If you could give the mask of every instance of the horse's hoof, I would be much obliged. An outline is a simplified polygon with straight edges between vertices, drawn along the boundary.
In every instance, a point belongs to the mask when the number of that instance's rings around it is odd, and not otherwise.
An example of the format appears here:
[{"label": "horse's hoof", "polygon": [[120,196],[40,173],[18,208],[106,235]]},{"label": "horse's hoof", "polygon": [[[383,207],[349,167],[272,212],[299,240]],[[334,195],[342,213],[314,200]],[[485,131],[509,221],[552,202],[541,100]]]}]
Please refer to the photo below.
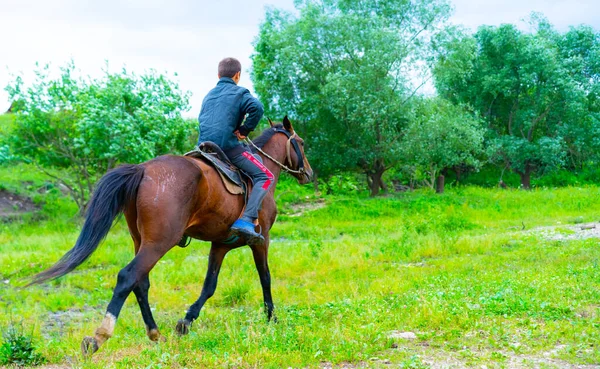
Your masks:
[{"label": "horse's hoof", "polygon": [[150,340],[154,342],[166,342],[166,338],[159,333],[158,329],[152,329],[148,331],[147,334]]},{"label": "horse's hoof", "polygon": [[99,348],[96,339],[93,337],[86,336],[83,340],[81,344],[81,349],[84,356],[88,357],[95,353]]},{"label": "horse's hoof", "polygon": [[180,319],[182,320],[179,320],[176,326],[176,331],[180,336],[182,335],[186,335],[189,333],[189,329],[191,324],[190,322],[184,319]]}]

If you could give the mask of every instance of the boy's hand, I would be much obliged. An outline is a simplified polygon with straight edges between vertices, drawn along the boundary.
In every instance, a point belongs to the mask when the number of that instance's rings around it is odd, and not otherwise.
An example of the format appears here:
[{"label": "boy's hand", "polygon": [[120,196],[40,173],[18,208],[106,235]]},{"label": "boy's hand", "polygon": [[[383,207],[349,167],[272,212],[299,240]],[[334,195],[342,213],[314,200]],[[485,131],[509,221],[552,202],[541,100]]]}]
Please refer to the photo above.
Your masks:
[{"label": "boy's hand", "polygon": [[235,132],[234,130],[234,133],[238,139],[238,140],[242,140],[246,139],[246,136],[242,135],[239,131],[240,130],[236,130]]}]

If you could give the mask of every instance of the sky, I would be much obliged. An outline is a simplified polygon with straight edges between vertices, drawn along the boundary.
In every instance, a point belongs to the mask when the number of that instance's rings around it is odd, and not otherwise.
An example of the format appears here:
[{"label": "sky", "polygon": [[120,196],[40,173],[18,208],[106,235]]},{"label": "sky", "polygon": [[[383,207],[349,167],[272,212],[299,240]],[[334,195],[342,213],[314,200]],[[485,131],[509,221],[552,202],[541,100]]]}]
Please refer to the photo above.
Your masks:
[{"label": "sky", "polygon": [[[0,112],[6,110],[10,104],[3,88],[17,75],[22,75],[26,84],[32,81],[36,62],[58,68],[72,59],[82,75],[99,76],[107,60],[110,70],[117,71],[124,67],[139,74],[152,69],[172,75],[183,90],[192,91],[191,109],[186,116],[197,116],[204,96],[217,83],[217,64],[223,57],[234,56],[242,62],[243,70],[240,85],[253,90],[248,71],[251,66],[250,57],[253,51],[252,43],[256,36],[267,6],[294,11],[293,0],[46,0],[0,0],[0,39]],[[533,11],[542,12],[557,29],[564,31],[571,25],[588,24],[600,30],[600,0],[453,0],[454,12],[450,21],[475,30],[481,25],[518,24]]]}]

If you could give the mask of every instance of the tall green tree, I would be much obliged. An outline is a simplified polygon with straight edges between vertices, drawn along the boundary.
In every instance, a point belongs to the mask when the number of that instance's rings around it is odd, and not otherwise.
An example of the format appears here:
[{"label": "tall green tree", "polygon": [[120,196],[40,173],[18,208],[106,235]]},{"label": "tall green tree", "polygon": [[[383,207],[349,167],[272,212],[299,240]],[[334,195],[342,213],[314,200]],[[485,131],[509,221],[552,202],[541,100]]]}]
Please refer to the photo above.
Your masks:
[{"label": "tall green tree", "polygon": [[418,62],[425,57],[428,39],[438,31],[448,16],[450,8],[446,0],[397,0],[381,1],[359,0],[304,0],[296,3],[299,16],[273,9],[268,10],[255,44],[252,75],[255,88],[266,107],[267,114],[278,115],[288,114],[295,118],[310,140],[307,151],[316,170],[323,176],[339,170],[359,170],[365,173],[373,196],[384,188],[383,173],[400,159],[400,134],[411,118],[414,110],[410,99],[417,87],[410,81],[422,71],[423,64]]},{"label": "tall green tree", "polygon": [[573,80],[575,85],[579,89],[581,98],[569,107],[569,112],[577,124],[562,124],[560,133],[564,139],[568,155],[568,168],[577,169],[582,168],[587,164],[596,165],[600,164],[600,33],[585,25],[580,25],[563,34],[554,34],[557,43],[560,57],[564,60],[564,69]]},{"label": "tall green tree", "polygon": [[523,188],[530,188],[531,175],[536,172],[544,172],[564,166],[569,157],[588,155],[591,133],[598,128],[597,100],[598,76],[594,58],[588,57],[591,44],[597,45],[597,36],[587,28],[575,29],[566,34],[559,34],[542,16],[534,14],[531,23],[534,28],[534,33],[522,32],[513,25],[502,25],[498,27],[483,26],[472,36],[457,29],[436,40],[437,54],[433,71],[436,87],[440,95],[456,103],[469,104],[484,118],[488,129],[487,138],[490,158],[519,174]]},{"label": "tall green tree", "polygon": [[422,101],[419,105],[415,119],[411,120],[404,134],[402,148],[402,156],[415,177],[423,181],[427,186],[434,188],[438,184],[436,188],[437,192],[443,192],[444,186],[444,178],[443,173],[452,168],[463,166],[478,169],[481,163],[479,159],[483,152],[483,146],[484,130],[480,121],[462,107],[457,106],[441,98],[429,98]]},{"label": "tall green tree", "polygon": [[57,78],[51,78],[49,67],[37,69],[37,80],[26,88],[21,78],[17,78],[6,88],[12,100],[17,102],[13,109],[15,120],[9,141],[14,153],[36,164],[38,168],[65,186],[80,209],[84,209],[94,184],[100,176],[120,163],[139,163],[161,154],[185,151],[189,133],[193,128],[180,114],[188,108],[188,94],[181,91],[177,84],[163,75],[152,72],[138,76],[125,70],[117,73],[106,72],[100,79],[75,77],[75,65],[71,63],[61,68]]}]

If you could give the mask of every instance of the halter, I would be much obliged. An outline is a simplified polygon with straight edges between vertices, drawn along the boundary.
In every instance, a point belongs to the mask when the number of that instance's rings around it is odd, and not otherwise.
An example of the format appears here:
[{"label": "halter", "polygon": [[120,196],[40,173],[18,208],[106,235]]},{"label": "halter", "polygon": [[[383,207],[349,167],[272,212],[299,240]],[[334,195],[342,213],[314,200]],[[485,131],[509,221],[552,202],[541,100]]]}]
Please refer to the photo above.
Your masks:
[{"label": "halter", "polygon": [[[249,143],[259,152],[281,167],[285,171],[289,173],[296,174],[305,174],[304,165],[304,157],[301,152],[298,143],[296,139],[297,135],[295,132],[292,134],[285,129],[277,128],[272,129],[277,133],[283,133],[288,137],[288,141],[286,143],[286,160],[289,164],[289,168],[287,165],[281,163],[266,153],[260,148],[254,144],[255,143],[248,138],[244,139]],[[298,170],[291,169],[290,167],[293,165],[291,157],[291,147],[293,147],[299,161]]]}]

